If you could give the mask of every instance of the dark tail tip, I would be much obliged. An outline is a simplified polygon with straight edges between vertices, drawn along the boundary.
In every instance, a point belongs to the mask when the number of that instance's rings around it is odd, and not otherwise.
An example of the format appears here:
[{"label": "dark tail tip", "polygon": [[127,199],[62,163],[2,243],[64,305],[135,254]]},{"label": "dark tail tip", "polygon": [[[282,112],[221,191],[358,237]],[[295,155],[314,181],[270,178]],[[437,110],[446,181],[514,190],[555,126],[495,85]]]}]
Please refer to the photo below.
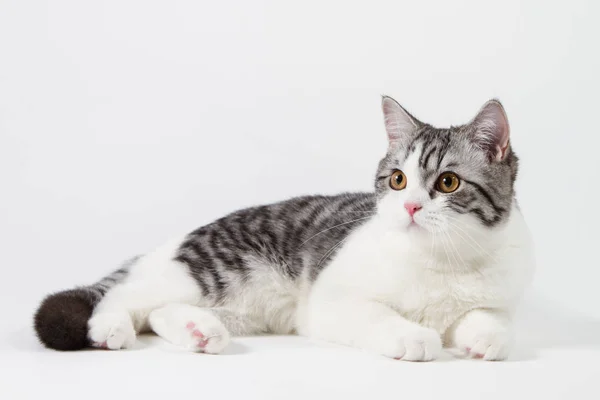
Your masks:
[{"label": "dark tail tip", "polygon": [[73,289],[52,294],[48,296],[43,300],[34,317],[34,326],[37,335],[42,344],[49,348],[60,350],[78,350],[89,346],[89,341],[87,337],[88,329],[88,320],[90,319],[95,303],[94,299],[85,290],[79,289]]}]

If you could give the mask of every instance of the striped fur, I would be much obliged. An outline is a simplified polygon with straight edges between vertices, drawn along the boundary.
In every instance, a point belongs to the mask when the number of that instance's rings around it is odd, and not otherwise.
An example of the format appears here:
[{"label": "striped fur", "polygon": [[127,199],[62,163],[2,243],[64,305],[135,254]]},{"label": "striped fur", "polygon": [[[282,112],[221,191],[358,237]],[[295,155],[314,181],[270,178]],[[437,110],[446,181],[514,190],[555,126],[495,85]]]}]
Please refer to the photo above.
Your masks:
[{"label": "striped fur", "polygon": [[179,249],[176,259],[188,265],[192,274],[202,291],[202,295],[212,299],[218,305],[226,296],[229,285],[227,272],[234,272],[236,278],[246,279],[253,272],[249,266],[248,258],[258,258],[280,269],[281,274],[291,280],[298,279],[304,272],[313,279],[336,253],[336,245],[341,241],[353,230],[371,217],[375,210],[375,200],[373,194],[361,193],[347,194],[333,196],[309,196],[297,198],[271,205],[249,208],[235,212],[189,234]]}]

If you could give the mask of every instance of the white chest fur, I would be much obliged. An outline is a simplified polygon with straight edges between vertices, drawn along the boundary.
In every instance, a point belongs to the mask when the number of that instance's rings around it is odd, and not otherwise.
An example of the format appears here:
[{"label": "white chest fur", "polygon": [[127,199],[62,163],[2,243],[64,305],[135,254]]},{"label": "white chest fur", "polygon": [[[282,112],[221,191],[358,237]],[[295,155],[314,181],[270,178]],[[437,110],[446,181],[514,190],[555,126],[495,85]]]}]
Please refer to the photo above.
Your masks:
[{"label": "white chest fur", "polygon": [[405,267],[400,275],[394,292],[382,293],[381,301],[388,304],[406,318],[423,326],[432,328],[442,333],[458,318],[471,309],[481,307],[499,307],[505,304],[507,296],[502,290],[503,283],[499,277],[484,274],[479,271],[458,271],[450,272],[448,264],[434,268],[424,265],[413,264]]},{"label": "white chest fur", "polygon": [[520,232],[523,228],[520,214],[516,213],[502,233],[502,237],[487,241],[488,247],[479,249],[457,244],[450,250],[449,245],[419,249],[414,246],[407,234],[390,230],[388,226],[382,225],[376,220],[365,225],[351,236],[348,242],[315,283],[311,294],[344,292],[351,296],[356,296],[386,304],[406,318],[421,325],[435,329],[441,334],[460,316],[473,308],[498,308],[510,310],[516,302],[532,271],[531,249],[527,237]]}]

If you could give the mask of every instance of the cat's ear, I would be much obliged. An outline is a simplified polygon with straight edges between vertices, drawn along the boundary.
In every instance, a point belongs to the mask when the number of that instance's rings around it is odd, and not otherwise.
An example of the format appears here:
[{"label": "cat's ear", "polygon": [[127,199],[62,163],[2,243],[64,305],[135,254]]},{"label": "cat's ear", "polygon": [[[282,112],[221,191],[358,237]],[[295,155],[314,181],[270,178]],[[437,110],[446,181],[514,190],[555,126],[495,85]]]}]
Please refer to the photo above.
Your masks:
[{"label": "cat's ear", "polygon": [[386,96],[382,96],[382,108],[384,115],[385,126],[390,144],[396,143],[411,136],[420,128],[422,124],[405,110],[397,101],[390,97]]},{"label": "cat's ear", "polygon": [[474,141],[480,147],[488,153],[491,160],[500,161],[504,159],[508,153],[510,134],[509,123],[504,108],[498,100],[494,99],[487,102],[481,109],[477,115],[470,124],[473,128]]}]

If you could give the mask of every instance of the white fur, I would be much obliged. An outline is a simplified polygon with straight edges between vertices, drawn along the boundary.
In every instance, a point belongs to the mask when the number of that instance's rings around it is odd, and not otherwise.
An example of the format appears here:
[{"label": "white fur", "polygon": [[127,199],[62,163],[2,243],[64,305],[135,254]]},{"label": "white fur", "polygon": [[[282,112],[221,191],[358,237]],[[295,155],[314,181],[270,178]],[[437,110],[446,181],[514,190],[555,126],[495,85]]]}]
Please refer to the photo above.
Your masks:
[{"label": "white fur", "polygon": [[[205,335],[218,338],[204,350],[215,353],[221,351],[230,339],[226,328],[234,334],[269,332],[284,334],[297,332],[303,335],[360,348],[390,357],[408,360],[431,360],[438,356],[443,346],[458,348],[476,357],[492,360],[507,358],[512,340],[510,325],[511,317],[525,286],[531,278],[534,266],[533,251],[528,231],[520,211],[514,206],[507,224],[492,230],[483,227],[469,215],[448,217],[441,211],[445,205],[443,195],[431,200],[418,179],[418,149],[406,161],[403,167],[408,182],[405,190],[390,193],[379,202],[377,215],[351,234],[334,258],[312,284],[305,276],[293,282],[278,273],[278,268],[257,259],[247,259],[254,272],[248,282],[233,279],[235,297],[225,299],[223,307],[211,309],[184,265],[172,260],[182,239],[173,241],[142,258],[133,266],[126,280],[109,291],[96,309],[90,323],[90,338],[98,344],[113,349],[132,346],[135,332],[150,328],[169,341],[196,350],[198,346],[186,326],[190,321]],[[414,217],[419,226],[409,226],[410,219],[403,206],[405,201],[420,201],[423,207]]]}]

